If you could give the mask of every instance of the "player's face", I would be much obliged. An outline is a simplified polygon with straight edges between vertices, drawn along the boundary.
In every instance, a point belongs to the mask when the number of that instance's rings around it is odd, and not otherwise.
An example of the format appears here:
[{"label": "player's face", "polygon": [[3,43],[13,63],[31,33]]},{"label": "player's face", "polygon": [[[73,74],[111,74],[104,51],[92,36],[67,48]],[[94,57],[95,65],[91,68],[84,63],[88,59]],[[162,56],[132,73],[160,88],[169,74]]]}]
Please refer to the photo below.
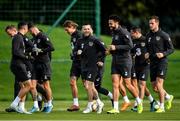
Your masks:
[{"label": "player's face", "polygon": [[16,33],[17,35],[17,31],[14,27],[13,29],[9,29],[7,30],[7,34],[11,37],[13,37]]},{"label": "player's face", "polygon": [[28,31],[28,25],[24,25],[23,28],[25,35]]},{"label": "player's face", "polygon": [[73,35],[72,34],[75,30],[76,29],[72,26],[68,27],[65,27],[64,29],[69,35]]},{"label": "player's face", "polygon": [[150,19],[149,22],[149,27],[151,31],[156,31],[158,29],[159,23],[154,20],[156,19]]},{"label": "player's face", "polygon": [[34,27],[33,27],[29,29],[30,34],[33,36],[35,36],[35,31]]},{"label": "player's face", "polygon": [[118,24],[118,23],[113,20],[109,20],[108,23],[110,30],[115,30],[117,28]]},{"label": "player's face", "polygon": [[82,29],[82,31],[84,36],[88,36],[92,35],[92,29],[90,25],[84,25]]},{"label": "player's face", "polygon": [[132,30],[130,31],[132,39],[136,39],[138,34],[138,33]]}]

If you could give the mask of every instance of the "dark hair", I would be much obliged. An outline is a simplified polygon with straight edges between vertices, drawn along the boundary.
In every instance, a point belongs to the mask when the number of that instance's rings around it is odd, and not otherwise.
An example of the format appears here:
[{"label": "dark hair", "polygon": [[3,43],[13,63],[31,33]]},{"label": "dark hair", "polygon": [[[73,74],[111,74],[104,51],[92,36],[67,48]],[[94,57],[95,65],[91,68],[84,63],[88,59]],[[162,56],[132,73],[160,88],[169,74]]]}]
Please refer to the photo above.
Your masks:
[{"label": "dark hair", "polygon": [[17,28],[13,25],[8,25],[5,29],[6,33],[8,31],[6,30],[12,29],[16,28],[15,29]]},{"label": "dark hair", "polygon": [[137,26],[134,26],[130,29],[134,32],[138,32],[141,33],[141,28]]},{"label": "dark hair", "polygon": [[155,19],[155,21],[159,23],[159,17],[154,15],[149,18],[151,19]]},{"label": "dark hair", "polygon": [[33,22],[29,22],[28,25],[28,29],[33,28],[31,27],[35,27],[35,24]]},{"label": "dark hair", "polygon": [[28,23],[24,21],[22,21],[18,23],[18,29],[22,29],[22,27],[28,25]]},{"label": "dark hair", "polygon": [[63,25],[65,27],[69,27],[73,26],[75,28],[79,27],[78,26],[78,24],[71,20],[66,20]]},{"label": "dark hair", "polygon": [[120,23],[121,20],[119,16],[117,15],[110,15],[109,18],[109,20],[113,20]]}]

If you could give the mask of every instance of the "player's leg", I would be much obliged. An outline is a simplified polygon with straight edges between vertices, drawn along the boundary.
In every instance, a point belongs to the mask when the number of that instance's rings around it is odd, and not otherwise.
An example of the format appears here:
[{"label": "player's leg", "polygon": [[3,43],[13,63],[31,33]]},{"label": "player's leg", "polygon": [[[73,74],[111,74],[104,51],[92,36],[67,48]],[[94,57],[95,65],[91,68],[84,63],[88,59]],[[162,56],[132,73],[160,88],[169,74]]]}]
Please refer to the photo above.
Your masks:
[{"label": "player's leg", "polygon": [[127,95],[125,86],[124,85],[122,77],[121,76],[119,84],[120,88],[119,86],[120,90],[120,94],[122,95],[124,102],[122,103],[120,111],[125,111],[130,105],[131,107],[131,103]]},{"label": "player's leg", "polygon": [[98,93],[100,93],[109,97],[109,98],[112,102],[112,107],[113,105],[113,97],[112,93],[108,90],[102,87],[101,85],[103,80],[102,81],[103,75],[103,68],[101,67],[102,68],[98,68],[98,73],[94,83],[95,87],[95,89],[96,89]]},{"label": "player's leg", "polygon": [[112,110],[106,112],[110,114],[119,113],[119,102],[118,104],[119,96],[119,88],[120,88],[119,84],[121,77],[119,74],[112,74],[112,78],[113,90],[113,96],[114,106]]},{"label": "player's leg", "polygon": [[85,80],[85,83],[84,83],[86,91],[87,91],[88,101],[88,102],[87,106],[85,110],[83,110],[83,113],[88,113],[92,112],[93,96],[94,96],[93,88],[93,84],[95,84],[91,81]]},{"label": "player's leg", "polygon": [[32,113],[35,112],[39,111],[38,101],[37,97],[38,95],[36,87],[37,85],[37,80],[36,79],[32,79],[31,82],[32,86],[31,91],[30,89],[31,94],[34,104],[30,112]]},{"label": "player's leg", "polygon": [[73,105],[68,108],[67,111],[77,111],[81,108],[79,108],[78,96],[78,92],[77,81],[80,76],[81,72],[80,66],[80,62],[77,62],[73,61],[72,64],[70,72],[70,84],[73,100]]}]

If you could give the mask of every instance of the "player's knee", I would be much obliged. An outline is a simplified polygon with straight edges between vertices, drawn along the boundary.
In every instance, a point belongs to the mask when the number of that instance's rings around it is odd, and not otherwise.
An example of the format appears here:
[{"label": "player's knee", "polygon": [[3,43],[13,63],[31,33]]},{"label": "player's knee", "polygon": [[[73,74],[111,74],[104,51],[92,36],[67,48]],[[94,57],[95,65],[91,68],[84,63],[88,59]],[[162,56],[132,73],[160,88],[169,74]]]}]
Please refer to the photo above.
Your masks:
[{"label": "player's knee", "polygon": [[153,87],[153,91],[156,92],[158,92],[158,88],[157,87]]},{"label": "player's knee", "polygon": [[132,84],[131,83],[127,81],[125,84],[128,89],[131,88]]},{"label": "player's knee", "polygon": [[71,88],[72,87],[76,86],[76,80],[71,80],[70,83]]}]

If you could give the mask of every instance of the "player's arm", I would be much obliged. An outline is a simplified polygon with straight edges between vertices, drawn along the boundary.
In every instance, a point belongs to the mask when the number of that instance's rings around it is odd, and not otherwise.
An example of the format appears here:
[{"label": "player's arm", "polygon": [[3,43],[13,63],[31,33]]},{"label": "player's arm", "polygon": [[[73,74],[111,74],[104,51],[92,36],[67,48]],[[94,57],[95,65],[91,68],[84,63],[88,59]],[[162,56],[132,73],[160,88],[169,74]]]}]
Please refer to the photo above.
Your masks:
[{"label": "player's arm", "polygon": [[42,50],[42,53],[45,53],[50,52],[55,50],[53,46],[53,45],[48,37],[44,36],[42,38],[43,43],[44,41],[45,47],[40,49]]},{"label": "player's arm", "polygon": [[164,56],[167,56],[174,52],[174,48],[170,37],[168,36],[170,35],[166,35],[164,39],[166,41],[164,41],[166,49],[167,50],[163,52]]},{"label": "player's arm", "polygon": [[76,45],[75,47],[74,45],[74,48],[73,55],[77,55],[78,56],[82,54],[81,43],[81,39],[78,39]]},{"label": "player's arm", "polygon": [[33,42],[30,40],[26,40],[26,52],[32,52],[33,46]]}]

